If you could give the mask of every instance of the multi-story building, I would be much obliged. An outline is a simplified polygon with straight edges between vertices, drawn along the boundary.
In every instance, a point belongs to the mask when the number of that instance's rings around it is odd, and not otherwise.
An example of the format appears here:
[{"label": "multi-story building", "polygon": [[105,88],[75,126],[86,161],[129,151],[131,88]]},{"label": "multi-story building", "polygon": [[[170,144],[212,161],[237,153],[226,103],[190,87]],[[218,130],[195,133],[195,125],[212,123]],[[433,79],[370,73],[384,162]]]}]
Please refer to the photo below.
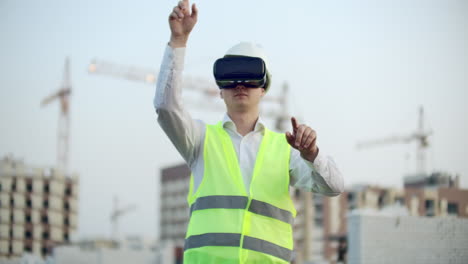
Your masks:
[{"label": "multi-story building", "polygon": [[189,190],[190,178],[190,170],[185,163],[175,166],[162,169],[160,178],[161,182],[160,202],[160,242],[162,246],[169,245],[174,248],[174,254],[175,263],[182,263],[183,252],[185,235],[189,218],[189,210],[186,198]]},{"label": "multi-story building", "polygon": [[293,263],[298,264],[307,262],[318,263],[322,263],[323,261],[324,250],[323,243],[324,238],[323,211],[324,207],[323,206],[324,200],[322,195],[313,194],[309,192],[305,192],[291,187],[293,195],[292,195],[297,213],[294,223],[293,229],[294,235],[294,256]]},{"label": "multi-story building", "polygon": [[404,197],[406,206],[409,208],[411,215],[418,216],[437,216],[441,217],[446,216],[456,216],[465,218],[468,217],[468,190],[459,189],[459,176],[453,177],[447,174],[439,173],[434,173],[428,176],[420,175],[411,176],[404,179],[405,197]]},{"label": "multi-story building", "polygon": [[38,256],[45,257],[51,254],[54,246],[69,243],[72,232],[77,229],[78,202],[78,175],[65,175],[57,170],[32,167],[19,160],[15,160],[11,157],[7,156],[0,161],[0,259],[11,259],[18,258],[25,252],[31,253]]}]

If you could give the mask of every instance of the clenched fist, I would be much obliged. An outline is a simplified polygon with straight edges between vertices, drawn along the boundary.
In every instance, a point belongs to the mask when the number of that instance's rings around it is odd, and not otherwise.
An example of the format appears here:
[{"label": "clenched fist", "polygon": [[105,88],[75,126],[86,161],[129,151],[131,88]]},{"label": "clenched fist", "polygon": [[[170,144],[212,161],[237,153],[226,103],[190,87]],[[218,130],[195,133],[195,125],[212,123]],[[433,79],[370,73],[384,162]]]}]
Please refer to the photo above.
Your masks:
[{"label": "clenched fist", "polygon": [[319,151],[318,147],[316,145],[317,134],[313,129],[308,126],[303,124],[299,125],[297,124],[297,120],[293,117],[291,118],[293,133],[287,132],[285,133],[287,141],[292,147],[300,151],[302,157],[308,161],[313,162],[317,156]]}]

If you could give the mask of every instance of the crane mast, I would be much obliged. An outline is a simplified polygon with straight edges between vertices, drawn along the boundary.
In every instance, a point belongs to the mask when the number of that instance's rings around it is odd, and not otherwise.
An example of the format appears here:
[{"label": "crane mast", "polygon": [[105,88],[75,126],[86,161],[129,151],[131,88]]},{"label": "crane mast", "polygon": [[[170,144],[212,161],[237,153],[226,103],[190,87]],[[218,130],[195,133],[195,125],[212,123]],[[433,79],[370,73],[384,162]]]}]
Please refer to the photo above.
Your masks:
[{"label": "crane mast", "polygon": [[68,172],[69,152],[70,126],[70,98],[72,91],[71,81],[70,74],[70,60],[67,56],[65,62],[62,83],[59,89],[41,101],[41,106],[43,107],[47,105],[56,100],[59,100],[60,104],[60,110],[57,131],[57,168],[62,171],[66,174]]}]

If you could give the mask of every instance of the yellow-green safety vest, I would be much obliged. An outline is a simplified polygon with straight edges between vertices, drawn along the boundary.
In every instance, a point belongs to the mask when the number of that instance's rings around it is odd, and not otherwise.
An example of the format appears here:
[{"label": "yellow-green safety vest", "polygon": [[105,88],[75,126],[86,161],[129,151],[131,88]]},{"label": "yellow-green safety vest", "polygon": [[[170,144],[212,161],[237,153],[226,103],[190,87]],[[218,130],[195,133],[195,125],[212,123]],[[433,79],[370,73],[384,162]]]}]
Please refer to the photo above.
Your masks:
[{"label": "yellow-green safety vest", "polygon": [[225,264],[254,263],[269,264],[267,263],[283,264],[291,261],[293,246],[293,235],[292,226],[296,211],[289,194],[289,170],[290,148],[283,134],[273,132],[265,128],[265,132],[258,151],[249,192],[247,195],[234,147],[230,137],[220,123],[213,125],[207,125],[204,146],[204,173],[202,181],[196,192],[193,194],[193,174],[190,180],[190,188],[187,200],[190,208],[190,219],[185,239],[184,256],[184,264],[202,264],[221,263]]}]

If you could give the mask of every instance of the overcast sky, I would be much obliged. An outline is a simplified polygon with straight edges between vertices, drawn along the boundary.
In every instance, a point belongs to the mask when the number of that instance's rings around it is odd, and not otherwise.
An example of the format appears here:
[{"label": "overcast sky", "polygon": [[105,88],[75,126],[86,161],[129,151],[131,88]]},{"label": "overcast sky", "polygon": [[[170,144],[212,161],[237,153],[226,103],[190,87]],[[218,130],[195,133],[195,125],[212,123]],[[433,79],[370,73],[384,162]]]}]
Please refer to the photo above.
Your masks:
[{"label": "overcast sky", "polygon": [[[409,135],[417,129],[418,106],[424,106],[426,127],[433,131],[427,153],[428,170],[460,174],[463,188],[468,188],[468,109],[465,104],[468,96],[468,2],[463,0],[307,1],[198,1],[199,21],[192,33],[187,50],[186,73],[212,80],[212,63],[230,47],[240,41],[253,41],[261,44],[269,56],[274,81],[269,95],[278,95],[282,83],[287,81],[292,89],[288,97],[292,105],[287,111],[317,130],[320,150],[334,158],[344,175],[346,186],[362,183],[401,188],[403,176],[415,170],[416,143],[396,144],[357,151],[355,146],[358,141],[383,138],[394,135]],[[58,101],[41,109],[39,102],[61,86],[65,57],[70,56],[72,86],[70,168],[80,175],[80,204],[78,237],[109,236],[111,228],[109,219],[113,196],[118,195],[122,204],[136,204],[138,209],[121,218],[121,233],[155,237],[157,233],[158,178],[161,168],[181,163],[181,158],[158,126],[153,106],[154,86],[110,77],[87,74],[87,66],[93,58],[154,69],[159,67],[169,36],[167,16],[178,1],[40,1],[0,0],[0,155],[11,154],[34,166],[51,166],[56,164],[57,125],[59,113]],[[193,117],[210,122],[217,122],[224,113],[220,111],[190,107]],[[184,97],[190,101],[195,95]]]}]

